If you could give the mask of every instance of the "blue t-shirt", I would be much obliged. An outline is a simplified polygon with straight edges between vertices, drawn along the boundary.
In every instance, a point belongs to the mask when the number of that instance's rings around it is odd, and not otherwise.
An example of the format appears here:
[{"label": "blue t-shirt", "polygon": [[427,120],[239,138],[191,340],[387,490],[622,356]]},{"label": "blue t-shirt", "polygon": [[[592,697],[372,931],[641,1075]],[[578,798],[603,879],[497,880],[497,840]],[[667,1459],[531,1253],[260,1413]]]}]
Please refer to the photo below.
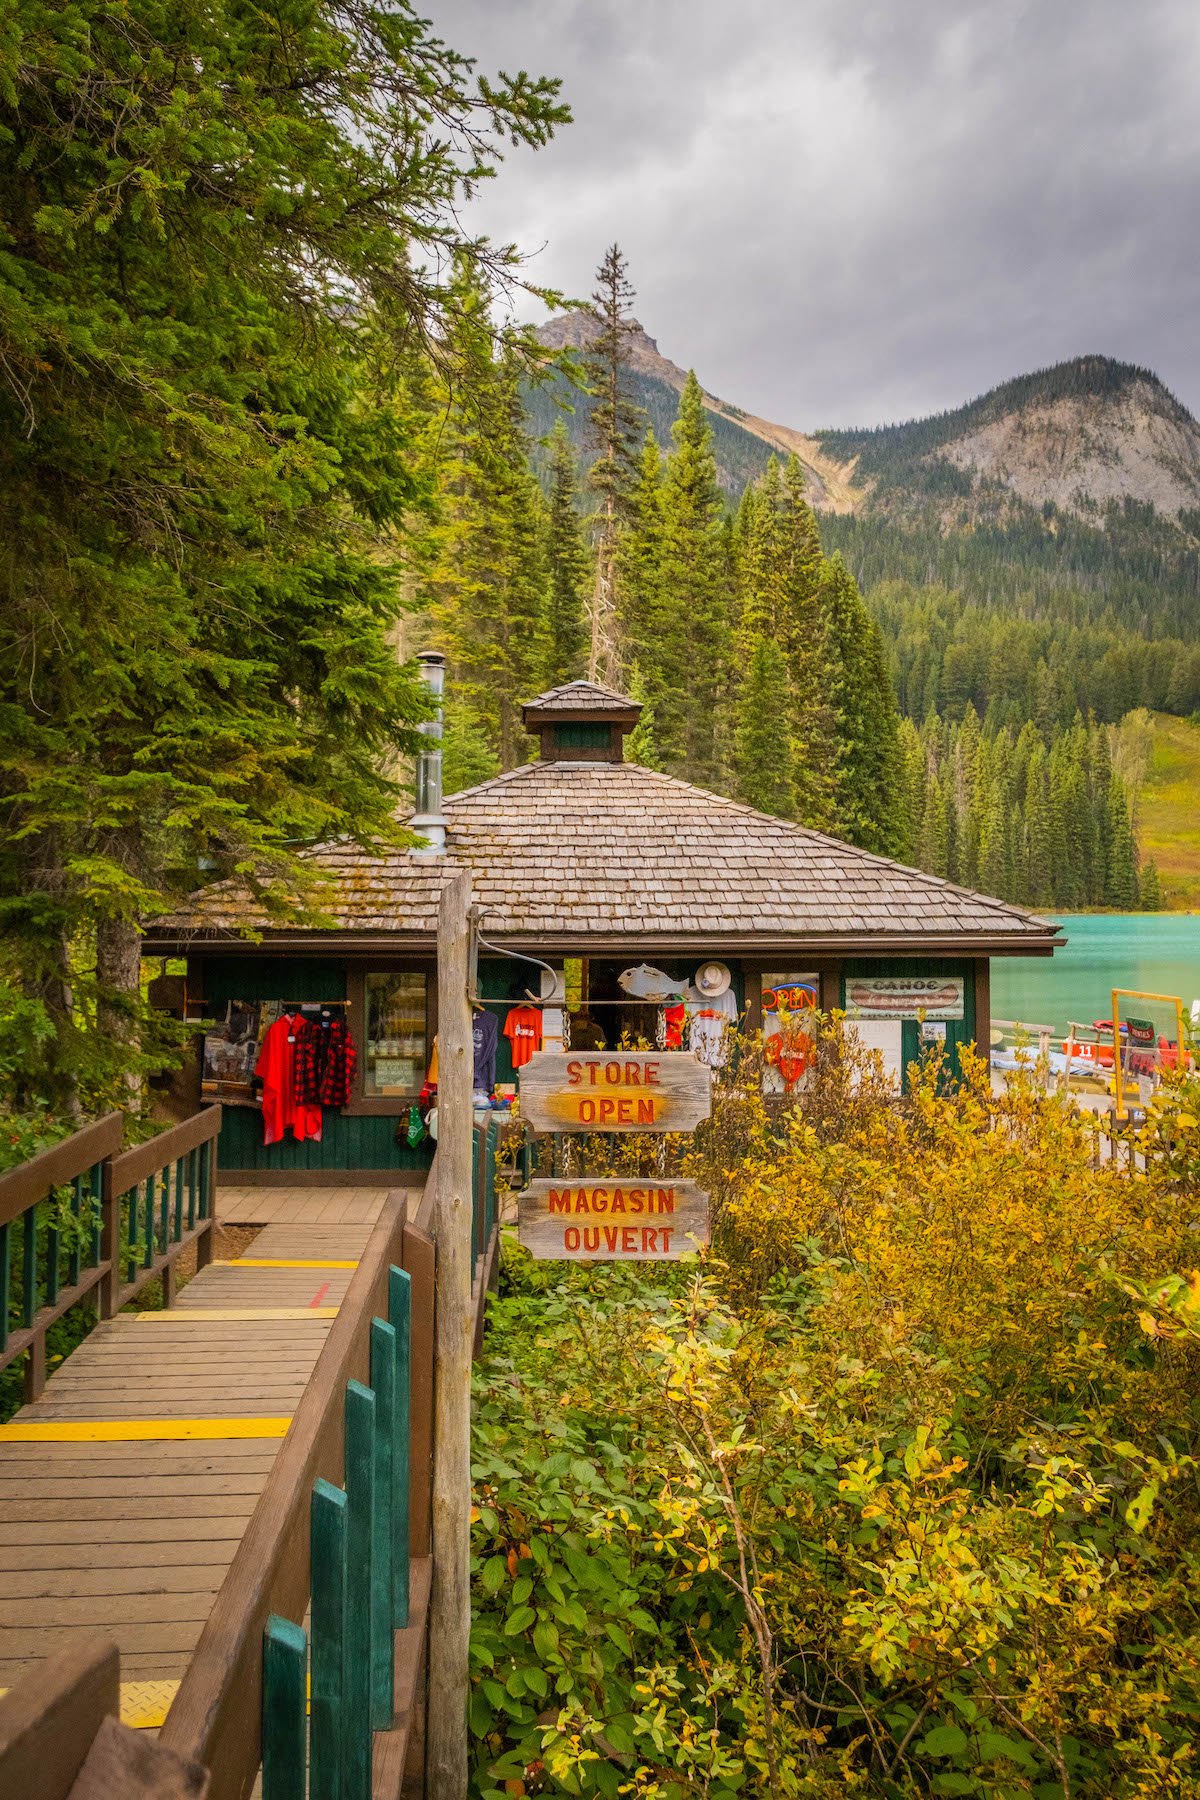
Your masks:
[{"label": "blue t-shirt", "polygon": [[499,1028],[499,1021],[496,1014],[487,1010],[475,1012],[473,1020],[474,1068],[473,1087],[475,1092],[484,1092],[490,1094],[494,1086]]}]

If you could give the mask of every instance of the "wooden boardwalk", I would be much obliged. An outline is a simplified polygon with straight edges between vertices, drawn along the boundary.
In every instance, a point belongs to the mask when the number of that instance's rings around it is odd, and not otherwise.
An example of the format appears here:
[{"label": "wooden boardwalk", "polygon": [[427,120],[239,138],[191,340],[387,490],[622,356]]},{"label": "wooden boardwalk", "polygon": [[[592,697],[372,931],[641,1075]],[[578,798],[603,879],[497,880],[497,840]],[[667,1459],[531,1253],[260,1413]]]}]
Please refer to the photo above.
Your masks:
[{"label": "wooden boardwalk", "polygon": [[123,1314],[97,1328],[51,1377],[42,1396],[0,1429],[0,1688],[85,1630],[113,1637],[121,1652],[123,1718],[146,1727],[160,1723],[206,1620],[382,1204],[384,1190],[347,1190],[338,1219],[294,1219],[314,1199],[328,1206],[332,1196],[303,1189],[301,1206],[287,1206],[288,1190],[265,1191],[272,1218],[237,1262],[203,1268],[168,1312]]},{"label": "wooden boardwalk", "polygon": [[[263,1225],[282,1222],[305,1226],[338,1227],[345,1225],[373,1225],[380,1216],[389,1189],[378,1187],[267,1187],[247,1185],[224,1187],[220,1190],[218,1216],[223,1225]],[[419,1189],[414,1172],[398,1171],[394,1187],[405,1187],[407,1175],[412,1176],[415,1191],[410,1209],[414,1212],[419,1199]]]}]

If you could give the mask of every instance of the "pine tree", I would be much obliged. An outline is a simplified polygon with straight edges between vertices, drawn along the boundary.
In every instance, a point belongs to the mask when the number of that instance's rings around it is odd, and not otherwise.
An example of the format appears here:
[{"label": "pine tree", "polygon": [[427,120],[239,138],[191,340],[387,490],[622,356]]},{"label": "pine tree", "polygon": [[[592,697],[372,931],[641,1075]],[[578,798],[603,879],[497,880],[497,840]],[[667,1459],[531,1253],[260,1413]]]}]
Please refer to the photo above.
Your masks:
[{"label": "pine tree", "polygon": [[780,731],[779,720],[786,719],[789,700],[788,673],[783,653],[772,638],[759,638],[754,646],[738,702],[735,737],[735,763],[737,774],[737,797],[758,810],[781,817],[791,817],[793,803],[792,784],[786,733]]},{"label": "pine tree", "polygon": [[926,804],[926,756],[920,737],[911,719],[902,717],[899,724],[898,743],[902,773],[903,821],[905,836],[904,861],[913,861],[917,856],[917,846],[921,844]]},{"label": "pine tree", "polygon": [[667,464],[663,501],[664,549],[662,568],[664,601],[663,684],[656,706],[660,745],[668,770],[707,787],[719,784],[720,715],[729,679],[728,596],[730,575],[711,432],[696,375],[689,373],[672,433],[673,449]]},{"label": "pine tree", "polygon": [[546,558],[549,580],[546,620],[546,667],[542,678],[546,686],[553,686],[582,677],[588,664],[588,637],[586,597],[590,566],[577,507],[578,478],[576,456],[561,418],[551,434],[549,446],[549,493],[546,518]]},{"label": "pine tree", "polygon": [[[806,500],[803,472],[794,454],[785,467],[778,504],[778,548],[779,572],[776,628],[790,674],[791,754],[797,817],[805,824],[832,830],[836,825],[839,751],[836,704],[831,691],[834,672],[822,595],[822,556],[816,520]],[[907,842],[897,745],[891,746],[892,762],[885,774],[879,804],[895,808],[890,830],[875,833],[876,841],[889,843],[893,853],[903,854]],[[863,673],[879,687],[883,649],[877,626],[868,620],[872,669]],[[896,710],[890,680],[885,679],[880,690],[888,722],[895,724]],[[889,728],[881,721],[881,743]]]},{"label": "pine tree", "polygon": [[610,245],[596,274],[597,285],[590,310],[598,328],[584,358],[584,372],[593,401],[589,422],[589,444],[598,453],[589,471],[589,483],[598,500],[595,527],[596,566],[591,611],[591,633],[588,678],[615,686],[620,677],[621,647],[619,640],[618,547],[621,529],[627,519],[636,472],[637,452],[644,416],[631,397],[629,378],[629,336],[635,325],[628,312],[635,296],[618,243]]},{"label": "pine tree", "polygon": [[1136,841],[1134,836],[1128,802],[1123,782],[1114,774],[1110,779],[1105,811],[1107,820],[1109,848],[1105,902],[1123,911],[1131,911],[1137,908],[1139,897]]},{"label": "pine tree", "polygon": [[464,296],[453,344],[461,377],[448,392],[436,426],[442,457],[440,473],[442,516],[436,535],[436,551],[425,600],[449,659],[451,692],[461,704],[463,725],[477,733],[506,771],[526,758],[530,745],[518,722],[521,703],[538,690],[548,660],[545,504],[531,469],[516,359],[504,345],[496,355],[482,295]]},{"label": "pine tree", "polygon": [[903,849],[899,783],[898,718],[882,637],[863,604],[855,584],[839,554],[822,564],[821,601],[833,677],[831,699],[838,731],[837,802],[840,831],[850,842],[888,856]]},{"label": "pine tree", "polygon": [[1021,897],[1029,906],[1042,907],[1053,904],[1053,866],[1051,850],[1050,813],[1047,785],[1047,762],[1045,750],[1039,744],[1031,754],[1026,777],[1025,828],[1025,854]]},{"label": "pine tree", "polygon": [[[0,276],[0,512],[4,597],[0,637],[0,916],[16,965],[56,1010],[45,1093],[71,1105],[76,1052],[70,945],[96,970],[94,1045],[136,1076],[135,1015],[140,1004],[138,919],[196,885],[198,859],[217,876],[245,870],[276,916],[291,914],[306,872],[294,845],[323,836],[403,842],[387,767],[409,750],[424,701],[414,670],[398,666],[393,641],[404,598],[394,541],[428,499],[409,394],[414,354],[397,348],[442,332],[448,296],[437,274],[460,254],[487,275],[512,257],[461,237],[455,204],[506,139],[537,146],[567,117],[552,82],[502,76],[486,86],[408,10],[317,1],[285,15],[274,9],[12,0],[0,49],[0,131],[12,150],[0,170],[6,248]],[[439,252],[406,265],[403,247],[416,241]],[[83,1102],[137,1098],[127,1085]]]},{"label": "pine tree", "polygon": [[1147,912],[1162,910],[1163,898],[1156,863],[1152,860],[1147,860],[1142,866],[1140,880],[1140,909]]},{"label": "pine tree", "polygon": [[625,747],[625,761],[657,772],[662,767],[655,736],[655,718],[653,705],[649,698],[647,686],[640,670],[635,666],[627,685],[629,697],[643,706],[637,724],[627,737]]},{"label": "pine tree", "polygon": [[617,586],[621,601],[621,638],[627,663],[639,671],[650,704],[659,707],[664,685],[664,646],[668,625],[665,581],[664,470],[663,457],[653,433],[648,433],[640,458],[636,479],[630,498],[628,523],[621,535],[618,548]]}]

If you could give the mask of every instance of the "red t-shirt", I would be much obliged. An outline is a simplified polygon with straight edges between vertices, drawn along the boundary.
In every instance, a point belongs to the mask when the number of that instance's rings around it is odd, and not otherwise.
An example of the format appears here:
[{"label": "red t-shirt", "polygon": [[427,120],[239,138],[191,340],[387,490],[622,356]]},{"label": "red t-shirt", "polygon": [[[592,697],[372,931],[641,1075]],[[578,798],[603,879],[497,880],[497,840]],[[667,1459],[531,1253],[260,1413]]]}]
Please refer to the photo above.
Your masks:
[{"label": "red t-shirt", "polygon": [[513,1069],[520,1069],[542,1046],[542,1016],[540,1008],[521,1006],[512,1009],[507,1016],[503,1029],[504,1035],[510,1040]]}]

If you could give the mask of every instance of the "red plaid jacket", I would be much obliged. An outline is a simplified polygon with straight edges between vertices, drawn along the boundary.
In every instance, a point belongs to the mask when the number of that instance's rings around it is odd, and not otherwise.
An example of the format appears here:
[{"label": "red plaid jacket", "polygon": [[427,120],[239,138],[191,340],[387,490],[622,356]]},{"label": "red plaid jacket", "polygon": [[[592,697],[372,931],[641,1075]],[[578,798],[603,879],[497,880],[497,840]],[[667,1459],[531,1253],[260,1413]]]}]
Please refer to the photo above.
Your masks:
[{"label": "red plaid jacket", "polygon": [[356,1048],[345,1022],[337,1018],[327,1021],[302,1021],[296,1048],[296,1098],[306,1104],[341,1107],[347,1104],[351,1094],[352,1080],[356,1064]]}]

